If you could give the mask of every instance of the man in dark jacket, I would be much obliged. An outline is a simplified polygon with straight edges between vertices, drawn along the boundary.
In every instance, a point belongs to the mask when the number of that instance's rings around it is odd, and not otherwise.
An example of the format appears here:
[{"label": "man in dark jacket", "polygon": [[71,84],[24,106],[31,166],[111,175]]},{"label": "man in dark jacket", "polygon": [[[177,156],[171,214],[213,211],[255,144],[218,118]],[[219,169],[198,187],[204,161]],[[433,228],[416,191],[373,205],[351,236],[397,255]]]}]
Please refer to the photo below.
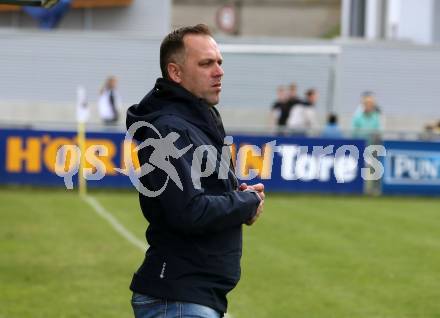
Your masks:
[{"label": "man in dark jacket", "polygon": [[[222,59],[219,48],[205,25],[180,28],[166,36],[161,45],[160,54],[160,64],[163,78],[159,78],[154,87],[140,103],[129,108],[127,115],[127,130],[134,124],[139,127],[134,134],[134,138],[141,143],[138,155],[140,164],[147,167],[140,179],[142,186],[150,192],[139,194],[142,211],[149,224],[146,234],[149,245],[144,262],[134,275],[131,286],[133,292],[132,303],[136,318],[163,317],[199,317],[204,318],[221,317],[227,308],[226,294],[236,286],[240,277],[240,260],[242,252],[242,225],[254,223],[262,211],[264,202],[264,188],[262,184],[252,186],[238,185],[230,158],[229,145],[219,113],[214,106],[219,102],[223,72],[221,65]],[[160,165],[158,163],[161,155],[164,159]]]}]

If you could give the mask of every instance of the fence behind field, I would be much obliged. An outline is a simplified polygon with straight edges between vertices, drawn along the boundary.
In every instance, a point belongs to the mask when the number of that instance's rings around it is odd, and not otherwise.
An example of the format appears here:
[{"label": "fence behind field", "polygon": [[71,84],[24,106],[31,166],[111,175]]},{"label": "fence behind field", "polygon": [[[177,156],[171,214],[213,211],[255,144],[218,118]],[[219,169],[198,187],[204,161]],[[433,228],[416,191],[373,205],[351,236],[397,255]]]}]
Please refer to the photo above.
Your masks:
[{"label": "fence behind field", "polygon": [[[293,82],[298,83],[300,96],[307,88],[314,87],[321,93],[317,106],[321,124],[323,124],[326,113],[331,110],[339,114],[342,128],[348,129],[351,117],[359,103],[359,94],[367,89],[375,92],[382,110],[387,130],[409,132],[419,132],[426,123],[438,117],[438,104],[440,93],[436,86],[440,79],[440,48],[399,43],[326,41],[246,39],[218,39],[223,51],[225,74],[220,108],[227,126],[267,129],[269,109],[274,98],[277,85]],[[87,88],[91,105],[96,103],[103,80],[110,74],[115,74],[120,80],[120,90],[125,107],[137,102],[151,89],[156,78],[160,75],[158,61],[160,38],[118,33],[58,31],[54,33],[10,30],[0,30],[2,49],[0,56],[0,87],[2,87],[0,120],[21,120],[31,122],[35,120],[61,121],[74,120],[73,112],[75,100],[76,87],[80,84]]]},{"label": "fence behind field", "polygon": [[[440,142],[402,141],[384,141],[385,148],[375,147],[373,153],[363,140],[355,139],[334,139],[252,134],[233,134],[234,144],[232,151],[238,177],[245,182],[264,182],[269,192],[301,192],[306,193],[379,194],[382,186],[384,193],[391,194],[395,193],[440,195]],[[9,127],[0,130],[0,184],[66,187],[66,175],[77,188],[78,173],[85,173],[79,167],[79,157],[86,154],[71,152],[69,161],[66,154],[65,162],[59,162],[59,149],[66,145],[76,146],[78,142],[76,131],[63,129],[56,130]],[[89,181],[90,187],[134,187],[136,183],[129,177],[132,170],[139,167],[136,154],[125,140],[125,134],[120,131],[92,131],[87,134],[86,149],[92,148],[90,161],[87,166],[89,176],[102,168],[105,172],[99,180]],[[104,147],[108,150],[105,155],[99,155],[98,147]],[[379,177],[366,177],[367,174],[382,172]],[[329,151],[323,155],[322,149]],[[63,170],[59,170],[60,164]]]}]

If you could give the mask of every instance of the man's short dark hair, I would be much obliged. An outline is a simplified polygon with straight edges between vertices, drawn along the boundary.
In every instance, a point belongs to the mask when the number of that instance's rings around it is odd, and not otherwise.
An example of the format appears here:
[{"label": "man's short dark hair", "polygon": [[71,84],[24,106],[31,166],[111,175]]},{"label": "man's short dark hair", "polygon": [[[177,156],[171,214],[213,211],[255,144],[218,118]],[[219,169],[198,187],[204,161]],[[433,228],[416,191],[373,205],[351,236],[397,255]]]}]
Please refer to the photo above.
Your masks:
[{"label": "man's short dark hair", "polygon": [[336,114],[335,113],[332,113],[328,114],[328,117],[327,122],[330,124],[337,124],[338,120],[338,118]]},{"label": "man's short dark hair", "polygon": [[167,66],[170,62],[174,62],[176,55],[182,53],[184,50],[184,44],[183,40],[185,36],[189,34],[202,35],[213,36],[209,29],[207,25],[203,24],[198,24],[194,26],[188,26],[177,29],[168,34],[163,40],[161,44],[160,51],[160,66],[163,78],[169,79],[169,75],[167,70]]},{"label": "man's short dark hair", "polygon": [[312,95],[316,94],[316,90],[314,89],[309,89],[305,92],[307,93],[305,94],[307,98],[311,97]]},{"label": "man's short dark hair", "polygon": [[361,95],[361,97],[365,98],[366,97],[374,97],[374,93],[371,91],[364,91]]}]

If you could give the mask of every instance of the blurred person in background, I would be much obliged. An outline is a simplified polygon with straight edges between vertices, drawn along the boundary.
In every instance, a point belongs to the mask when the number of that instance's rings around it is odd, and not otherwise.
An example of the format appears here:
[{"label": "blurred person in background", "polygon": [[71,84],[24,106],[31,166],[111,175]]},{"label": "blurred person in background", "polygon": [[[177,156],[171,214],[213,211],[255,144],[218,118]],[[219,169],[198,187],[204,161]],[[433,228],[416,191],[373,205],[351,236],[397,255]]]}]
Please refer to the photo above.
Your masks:
[{"label": "blurred person in background", "polygon": [[293,133],[298,133],[303,134],[311,131],[312,130],[317,129],[318,123],[317,125],[316,105],[318,98],[318,93],[316,89],[308,89],[306,92],[305,100],[301,102],[298,98],[299,103],[294,106],[291,111],[287,122],[287,126],[289,130]]},{"label": "blurred person in background", "polygon": [[[173,166],[178,175],[181,187],[173,181],[168,182],[170,176],[169,172],[155,168],[139,179],[143,186],[154,191],[163,187],[163,191],[152,197],[139,192],[139,200],[142,211],[149,224],[146,235],[149,246],[142,264],[133,277],[130,288],[133,292],[132,305],[136,318],[166,318],[177,317],[220,318],[227,309],[227,295],[236,285],[240,278],[240,261],[242,253],[242,224],[252,225],[263,211],[264,199],[264,186],[260,184],[254,185],[238,184],[234,169],[227,158],[225,172],[219,171],[225,156],[231,159],[227,154],[206,160],[214,165],[214,171],[208,176],[199,177],[198,187],[194,183],[194,168],[198,170],[194,158],[199,158],[201,166],[205,152],[197,154],[197,150],[208,147],[215,148],[219,154],[223,152],[226,135],[220,115],[215,106],[219,102],[224,72],[221,65],[223,60],[217,44],[206,25],[199,25],[177,29],[165,37],[160,48],[160,63],[162,78],[157,79],[155,86],[139,104],[131,106],[127,112],[127,130],[134,124],[145,125],[134,133],[134,137],[140,144],[152,139],[161,143],[172,134],[179,136],[172,145],[186,152],[180,156],[167,156],[167,162]],[[167,150],[145,147],[138,151],[139,161],[143,168],[149,165],[153,152],[159,153]],[[155,127],[147,129],[145,122]]]},{"label": "blurred person in background", "polygon": [[105,125],[113,125],[117,123],[119,118],[119,110],[121,107],[121,101],[120,96],[117,90],[117,78],[114,76],[109,76],[106,80],[101,90],[98,102],[99,113],[101,119]]},{"label": "blurred person in background", "polygon": [[271,122],[272,126],[277,126],[281,131],[285,127],[290,110],[289,106],[287,102],[289,97],[288,92],[285,86],[278,86],[277,91],[277,99],[273,104],[271,110]]},{"label": "blurred person in background", "polygon": [[288,101],[287,101],[289,112],[295,105],[303,103],[303,100],[300,99],[297,94],[297,84],[292,82],[289,86],[288,95]]},{"label": "blurred person in background", "polygon": [[357,109],[352,119],[352,127],[353,137],[358,138],[363,138],[367,139],[371,141],[377,138],[380,134],[382,129],[380,109],[377,105],[376,100],[372,92],[366,92],[362,94],[361,103],[361,108]]},{"label": "blurred person in background", "polygon": [[434,126],[434,130],[433,128],[434,133],[439,134],[440,134],[440,119]]},{"label": "blurred person in background", "polygon": [[438,123],[433,123],[427,124],[425,125],[424,130],[420,135],[420,139],[425,140],[438,140],[440,137],[440,121],[436,122]]},{"label": "blurred person in background", "polygon": [[332,113],[330,113],[327,119],[327,123],[322,133],[322,136],[326,138],[333,138],[337,139],[339,138],[343,138],[340,128],[338,124],[338,118],[336,114]]}]

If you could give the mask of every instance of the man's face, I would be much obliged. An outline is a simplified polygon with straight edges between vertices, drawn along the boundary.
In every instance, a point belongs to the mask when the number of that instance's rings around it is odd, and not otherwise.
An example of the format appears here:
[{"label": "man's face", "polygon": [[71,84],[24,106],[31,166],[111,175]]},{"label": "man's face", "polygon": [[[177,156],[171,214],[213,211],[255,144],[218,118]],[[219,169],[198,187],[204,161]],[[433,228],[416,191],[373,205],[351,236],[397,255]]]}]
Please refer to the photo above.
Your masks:
[{"label": "man's face", "polygon": [[364,111],[368,113],[374,111],[375,109],[375,100],[373,96],[365,96],[363,99]]},{"label": "man's face", "polygon": [[310,94],[308,98],[310,103],[312,104],[316,104],[318,99],[318,94],[317,92],[313,92],[315,93]]},{"label": "man's face", "polygon": [[210,105],[214,105],[218,104],[221,90],[221,82],[224,72],[221,66],[222,62],[222,57],[216,42],[212,37],[205,35],[193,35],[191,34],[184,37],[185,53],[184,61],[179,64],[180,71],[179,84],[196,96],[205,100]]},{"label": "man's face", "polygon": [[283,87],[281,87],[277,89],[277,97],[278,101],[279,101],[283,102],[287,100],[288,98],[287,90]]},{"label": "man's face", "polygon": [[297,95],[297,87],[292,85],[289,88],[289,97],[292,98],[296,97]]},{"label": "man's face", "polygon": [[115,77],[111,77],[108,82],[108,85],[110,89],[115,89],[117,85],[117,79]]}]

